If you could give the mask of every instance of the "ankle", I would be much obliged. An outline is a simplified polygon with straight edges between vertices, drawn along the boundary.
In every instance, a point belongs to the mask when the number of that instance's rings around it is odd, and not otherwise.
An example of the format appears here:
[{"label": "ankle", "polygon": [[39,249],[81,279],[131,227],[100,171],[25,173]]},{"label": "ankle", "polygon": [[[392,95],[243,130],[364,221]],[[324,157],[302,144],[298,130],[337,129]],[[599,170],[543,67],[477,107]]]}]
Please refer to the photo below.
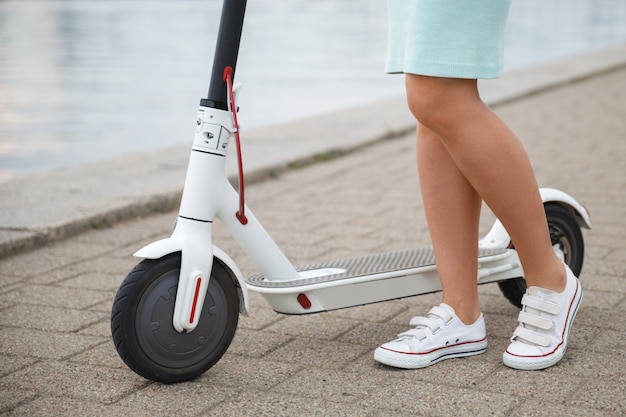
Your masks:
[{"label": "ankle", "polygon": [[461,321],[463,324],[467,325],[471,325],[475,323],[479,318],[481,314],[480,310],[476,311],[478,312],[465,312],[461,314],[457,314],[457,316]]},{"label": "ankle", "polygon": [[527,287],[534,286],[560,293],[565,290],[567,280],[564,266],[560,261],[553,264],[550,270],[544,270],[540,276],[526,276]]},{"label": "ankle", "polygon": [[478,303],[457,302],[450,301],[446,301],[445,296],[442,302],[448,305],[453,308],[456,315],[460,320],[463,324],[468,325],[474,324],[479,318],[481,314],[480,307]]}]

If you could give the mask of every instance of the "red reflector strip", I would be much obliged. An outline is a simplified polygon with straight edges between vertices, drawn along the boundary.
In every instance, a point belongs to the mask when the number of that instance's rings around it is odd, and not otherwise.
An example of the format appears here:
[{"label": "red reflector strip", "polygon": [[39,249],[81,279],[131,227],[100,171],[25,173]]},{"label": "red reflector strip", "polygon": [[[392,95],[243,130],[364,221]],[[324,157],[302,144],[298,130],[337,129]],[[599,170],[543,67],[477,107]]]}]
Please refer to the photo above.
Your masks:
[{"label": "red reflector strip", "polygon": [[308,297],[304,294],[302,293],[297,296],[297,300],[300,305],[305,309],[310,309],[312,305],[312,303]]},{"label": "red reflector strip", "polygon": [[196,285],[194,296],[191,313],[190,312],[189,324],[193,323],[195,316],[196,308],[200,290],[202,278],[199,277],[197,280]]}]

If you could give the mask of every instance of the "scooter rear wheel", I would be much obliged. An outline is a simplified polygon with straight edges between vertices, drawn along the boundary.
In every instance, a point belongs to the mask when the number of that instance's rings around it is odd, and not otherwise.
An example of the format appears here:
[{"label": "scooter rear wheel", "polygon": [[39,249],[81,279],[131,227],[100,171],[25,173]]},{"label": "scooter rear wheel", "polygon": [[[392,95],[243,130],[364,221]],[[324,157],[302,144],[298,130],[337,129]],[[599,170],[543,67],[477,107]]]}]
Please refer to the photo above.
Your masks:
[{"label": "scooter rear wheel", "polygon": [[173,327],[172,320],[182,254],[175,253],[156,260],[144,259],[125,278],[117,293],[112,307],[111,328],[114,343],[120,357],[136,373],[150,380],[167,383],[175,383],[193,379],[205,372],[219,360],[230,345],[238,323],[239,311],[239,301],[236,286],[223,265],[216,260],[213,265],[206,297],[197,328],[188,333],[180,333]]},{"label": "scooter rear wheel", "polygon": [[[581,273],[584,257],[584,243],[581,228],[574,214],[569,210],[558,204],[552,203],[544,204],[550,235],[553,247],[557,250],[561,251],[565,262],[577,277]],[[497,282],[503,294],[511,303],[520,308],[522,307],[521,301],[527,287],[523,277]]]}]

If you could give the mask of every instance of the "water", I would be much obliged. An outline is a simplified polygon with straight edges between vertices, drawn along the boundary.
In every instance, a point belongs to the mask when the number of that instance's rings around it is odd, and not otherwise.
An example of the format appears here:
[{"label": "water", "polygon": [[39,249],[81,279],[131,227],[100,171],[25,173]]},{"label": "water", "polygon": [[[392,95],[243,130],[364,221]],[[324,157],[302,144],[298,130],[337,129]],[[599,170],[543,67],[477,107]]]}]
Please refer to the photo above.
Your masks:
[{"label": "water", "polygon": [[[192,141],[198,100],[206,94],[221,6],[218,0],[139,1],[53,0],[0,1],[0,182],[24,175]],[[343,108],[403,95],[402,77],[383,75],[386,34],[386,2],[382,0],[249,0],[236,81],[244,83],[240,103],[243,130],[312,116]],[[506,69],[520,68],[626,41],[626,0],[515,0],[512,7],[507,28]]]}]

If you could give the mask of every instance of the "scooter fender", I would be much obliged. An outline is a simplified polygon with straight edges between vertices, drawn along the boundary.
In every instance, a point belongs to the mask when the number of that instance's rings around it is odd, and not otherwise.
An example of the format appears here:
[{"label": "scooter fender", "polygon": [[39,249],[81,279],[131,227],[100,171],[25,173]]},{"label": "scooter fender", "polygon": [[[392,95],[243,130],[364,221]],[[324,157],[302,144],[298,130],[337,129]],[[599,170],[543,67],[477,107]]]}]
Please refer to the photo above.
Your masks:
[{"label": "scooter fender", "polygon": [[[213,244],[213,257],[219,261],[228,269],[232,279],[235,280],[239,297],[240,311],[241,314],[247,316],[249,309],[249,297],[247,287],[243,276],[236,264],[229,255],[218,247]],[[152,243],[138,250],[133,256],[140,258],[154,259],[158,259],[169,254],[182,251],[182,241],[176,237],[169,237]]]},{"label": "scooter fender", "polygon": [[[566,193],[557,189],[547,188],[540,188],[540,193],[543,203],[557,203],[567,208],[575,214],[581,228],[591,229],[591,224],[589,215],[586,209],[572,197]],[[511,240],[506,230],[500,221],[496,220],[488,233],[483,238],[479,240],[479,248],[486,249],[507,248]]]},{"label": "scooter fender", "polygon": [[581,228],[591,229],[591,223],[589,214],[586,208],[565,192],[556,189],[548,188],[540,188],[540,192],[543,203],[553,202],[559,204],[573,212],[575,215]]},{"label": "scooter fender", "polygon": [[179,252],[182,250],[182,242],[179,238],[170,237],[168,238],[162,239],[151,243],[145,246],[134,253],[133,256],[139,258],[154,259],[158,259],[163,257],[172,253]]}]

